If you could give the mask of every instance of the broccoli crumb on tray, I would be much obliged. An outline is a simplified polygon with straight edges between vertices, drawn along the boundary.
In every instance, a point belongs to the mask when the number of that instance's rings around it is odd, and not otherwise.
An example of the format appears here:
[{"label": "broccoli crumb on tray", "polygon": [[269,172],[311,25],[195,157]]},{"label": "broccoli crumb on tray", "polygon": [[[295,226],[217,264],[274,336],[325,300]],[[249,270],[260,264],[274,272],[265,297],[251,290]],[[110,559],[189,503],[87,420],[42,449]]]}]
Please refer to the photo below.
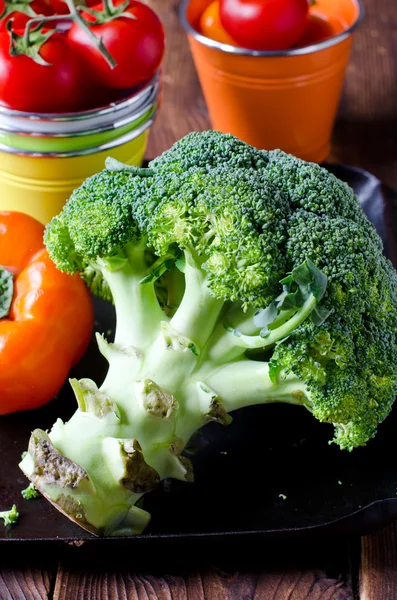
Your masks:
[{"label": "broccoli crumb on tray", "polygon": [[190,134],[143,169],[108,160],[106,169],[85,181],[46,228],[45,243],[58,268],[69,273],[80,272],[93,293],[115,304],[117,323],[113,344],[97,334],[99,349],[109,362],[108,375],[99,389],[91,379],[71,380],[79,409],[67,423],[58,420],[48,434],[38,429],[33,432],[21,468],[39,491],[72,520],[96,535],[130,535],[143,531],[151,516],[136,503],[166,477],[192,481],[192,467],[182,452],[194,433],[211,420],[227,425],[232,411],[249,405],[279,402],[302,405],[319,421],[335,425],[334,442],[347,451],[366,444],[389,413],[397,390],[397,274],[382,253],[382,242],[350,188],[320,166],[310,164],[279,151],[259,151],[229,135],[210,131]]},{"label": "broccoli crumb on tray", "polygon": [[10,510],[0,511],[0,520],[3,520],[3,522],[6,527],[12,525],[16,523],[19,517],[19,514],[16,505],[15,506],[14,504]]},{"label": "broccoli crumb on tray", "polygon": [[28,500],[35,499],[40,497],[40,493],[38,492],[33,483],[30,483],[29,486],[21,491],[21,495],[22,495],[24,499]]}]

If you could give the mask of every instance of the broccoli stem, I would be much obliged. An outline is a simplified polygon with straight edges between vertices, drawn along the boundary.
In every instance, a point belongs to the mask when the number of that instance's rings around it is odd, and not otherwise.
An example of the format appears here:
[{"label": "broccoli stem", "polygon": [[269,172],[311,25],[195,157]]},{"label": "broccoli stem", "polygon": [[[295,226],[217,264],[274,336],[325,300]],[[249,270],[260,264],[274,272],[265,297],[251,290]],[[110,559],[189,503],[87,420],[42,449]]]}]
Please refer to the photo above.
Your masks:
[{"label": "broccoli stem", "polygon": [[[196,430],[210,420],[218,420],[215,415],[221,415],[248,406],[278,402],[305,406],[310,407],[307,388],[304,383],[293,375],[289,375],[276,382],[271,381],[269,374],[269,365],[265,362],[254,361],[243,358],[242,360],[229,364],[216,370],[211,374],[206,373],[205,382],[200,381],[200,369],[196,372],[183,390],[177,395],[180,406],[180,412],[177,424],[176,435],[186,444]],[[211,403],[214,407],[214,399],[217,412],[211,414]]]},{"label": "broccoli stem", "polygon": [[[241,304],[236,305],[231,303],[231,307],[224,313],[223,321],[228,324],[233,328],[238,329],[242,333],[246,335],[256,335],[258,331],[258,327],[254,323],[255,313],[259,310],[252,307],[249,307],[244,311]],[[224,332],[224,328],[222,325],[222,332]]]},{"label": "broccoli stem", "polygon": [[[280,326],[270,330],[267,336],[263,337],[259,335],[243,335],[237,327],[232,329],[222,322],[217,326],[206,350],[206,357],[212,361],[225,364],[237,359],[244,354],[247,349],[265,349],[270,347],[278,341],[289,336],[312,312],[317,304],[316,298],[311,294],[300,308],[293,315],[293,316],[284,322],[283,319],[279,318]],[[284,312],[291,314],[288,310]]]},{"label": "broccoli stem", "polygon": [[254,361],[247,359],[224,366],[207,379],[208,385],[217,392],[221,399],[224,408],[228,412],[247,406],[272,402],[278,402],[296,404],[306,404],[307,389],[304,383],[293,375],[288,375],[285,379],[281,379],[275,383],[270,379],[268,362]]},{"label": "broccoli stem", "polygon": [[236,346],[235,341],[235,337],[231,333],[227,331],[224,322],[219,322],[215,328],[213,333],[208,342],[201,357],[200,364],[205,365],[209,363],[213,364],[222,365],[235,361],[242,357],[247,349],[241,346]]},{"label": "broccoli stem", "polygon": [[114,270],[104,267],[103,276],[106,280],[111,291],[116,311],[116,325],[115,344],[126,347],[132,346],[136,348],[143,349],[150,345],[158,333],[161,321],[167,319],[159,304],[156,296],[153,282],[143,284],[139,282],[147,275],[148,267],[145,260],[144,248],[130,243],[124,249],[126,261],[120,268]]},{"label": "broccoli stem", "polygon": [[190,339],[201,349],[205,345],[213,331],[217,320],[225,302],[211,296],[206,281],[206,274],[201,268],[201,263],[205,261],[199,257],[193,250],[185,251],[185,291],[181,302],[175,314],[170,321],[170,325],[182,335]]},{"label": "broccoli stem", "polygon": [[266,337],[258,336],[250,336],[244,335],[236,330],[233,332],[228,332],[229,335],[235,335],[234,345],[240,346],[246,349],[264,349],[269,347],[278,341],[286,337],[298,327],[311,313],[317,305],[317,300],[313,294],[311,294],[304,303],[300,309],[289,319],[278,327],[269,331],[268,335]]}]

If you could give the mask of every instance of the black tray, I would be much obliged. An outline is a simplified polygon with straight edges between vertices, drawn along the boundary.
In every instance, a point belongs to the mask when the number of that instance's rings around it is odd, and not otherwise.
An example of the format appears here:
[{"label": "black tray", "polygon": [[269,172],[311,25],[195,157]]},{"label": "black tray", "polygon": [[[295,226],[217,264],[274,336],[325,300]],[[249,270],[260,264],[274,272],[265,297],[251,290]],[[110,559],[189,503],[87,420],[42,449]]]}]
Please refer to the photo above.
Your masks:
[{"label": "black tray", "polygon": [[[229,538],[250,539],[257,536],[278,538],[321,533],[362,534],[384,525],[397,517],[397,480],[395,431],[397,427],[397,407],[380,427],[378,436],[366,446],[349,453],[327,443],[332,436],[332,426],[318,423],[304,408],[285,405],[258,406],[235,412],[233,423],[228,427],[212,424],[206,426],[195,440],[199,450],[193,457],[196,481],[193,485],[174,481],[165,482],[155,491],[145,497],[145,508],[152,513],[152,522],[143,535],[132,538],[96,538],[85,532],[62,515],[43,498],[26,502],[20,492],[28,483],[18,466],[21,454],[26,448],[31,430],[37,427],[50,428],[57,417],[68,419],[75,411],[75,400],[67,384],[57,398],[40,410],[0,418],[0,510],[16,503],[21,515],[17,525],[7,528],[0,526],[0,547],[18,541],[95,545],[153,543],[164,541],[224,540]],[[329,169],[353,186],[361,199],[364,210],[375,224],[385,243],[385,253],[396,263],[396,238],[397,194],[365,171],[337,165],[328,165]],[[91,377],[100,384],[106,371],[106,363],[92,341],[87,353],[71,375],[78,377]],[[105,332],[114,326],[114,314],[111,305],[96,301],[96,330]]]}]

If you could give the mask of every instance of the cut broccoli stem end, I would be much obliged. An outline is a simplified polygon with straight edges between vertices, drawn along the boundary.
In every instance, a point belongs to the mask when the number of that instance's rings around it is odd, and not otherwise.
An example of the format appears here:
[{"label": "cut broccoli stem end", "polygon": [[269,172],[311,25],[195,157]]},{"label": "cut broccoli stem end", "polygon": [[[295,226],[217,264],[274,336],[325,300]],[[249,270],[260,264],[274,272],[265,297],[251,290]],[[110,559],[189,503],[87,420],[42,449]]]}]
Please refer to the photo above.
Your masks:
[{"label": "cut broccoli stem end", "polygon": [[[103,386],[99,391],[90,380],[73,381],[74,390],[79,399],[79,408],[67,424],[58,420],[49,435],[37,429],[32,434],[28,453],[19,465],[41,493],[63,513],[86,530],[96,535],[133,535],[144,530],[151,516],[136,504],[144,494],[152,490],[162,479],[173,478],[189,481],[192,477],[189,465],[181,454],[194,432],[210,421],[227,424],[231,421],[228,413],[248,405],[276,402],[307,405],[309,401],[304,384],[291,376],[274,383],[270,378],[268,364],[244,359],[222,367],[212,366],[211,373],[196,368],[188,377],[178,365],[179,352],[169,349],[168,354],[175,355],[177,361],[173,375],[180,382],[174,395],[156,381],[143,376],[147,369],[143,366],[138,378],[126,385],[123,380],[107,394]],[[194,355],[183,350],[182,355]]]},{"label": "cut broccoli stem end", "polygon": [[[132,535],[143,532],[150,520],[150,514],[135,505],[142,495],[145,482],[149,482],[152,488],[157,479],[147,476],[139,445],[130,444],[125,440],[118,440],[114,438],[105,438],[101,443],[101,455],[96,447],[92,451],[98,468],[91,465],[90,474],[80,465],[68,458],[57,449],[48,435],[36,429],[32,434],[29,444],[29,451],[20,464],[20,468],[47,500],[66,516],[84,529],[95,535]],[[129,485],[132,472],[135,476],[134,481],[136,487]],[[86,451],[87,456],[86,461],[90,459],[90,453]],[[120,475],[120,482],[115,481]],[[114,467],[113,474],[109,468]]]}]

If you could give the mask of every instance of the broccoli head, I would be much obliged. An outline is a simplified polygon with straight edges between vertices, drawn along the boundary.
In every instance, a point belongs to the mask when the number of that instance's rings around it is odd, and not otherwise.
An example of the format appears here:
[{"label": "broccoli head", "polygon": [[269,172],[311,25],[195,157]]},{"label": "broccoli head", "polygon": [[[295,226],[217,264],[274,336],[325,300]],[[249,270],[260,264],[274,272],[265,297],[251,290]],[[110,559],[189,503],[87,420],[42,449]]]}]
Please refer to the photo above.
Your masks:
[{"label": "broccoli head", "polygon": [[334,441],[344,450],[365,445],[388,414],[397,391],[397,274],[382,252],[382,243],[351,188],[321,167],[277,151],[259,151],[231,136],[212,131],[189,134],[143,169],[108,160],[106,169],[85,181],[46,228],[45,243],[57,267],[69,273],[80,272],[93,293],[114,302],[117,321],[114,343],[98,335],[98,347],[109,363],[108,376],[99,388],[91,379],[71,380],[79,408],[67,423],[58,420],[49,434],[35,429],[21,467],[40,492],[81,526],[97,534],[130,534],[144,529],[150,516],[136,505],[141,496],[167,477],[190,480],[192,470],[182,453],[192,434],[210,420],[228,424],[230,412],[253,403],[284,402],[305,406],[319,421],[334,424]]}]

